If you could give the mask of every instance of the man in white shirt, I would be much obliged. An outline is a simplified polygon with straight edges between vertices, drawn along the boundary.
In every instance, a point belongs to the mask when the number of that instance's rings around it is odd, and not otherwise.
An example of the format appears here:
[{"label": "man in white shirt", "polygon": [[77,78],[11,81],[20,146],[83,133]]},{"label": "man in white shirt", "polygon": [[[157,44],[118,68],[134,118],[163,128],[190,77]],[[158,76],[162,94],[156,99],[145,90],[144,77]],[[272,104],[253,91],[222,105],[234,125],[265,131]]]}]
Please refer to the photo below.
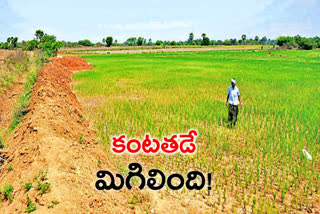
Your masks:
[{"label": "man in white shirt", "polygon": [[[235,79],[231,79],[231,86],[228,88],[226,106],[229,109],[228,114],[228,120],[231,121],[231,128],[233,123],[234,127],[236,124],[238,112],[238,107],[239,103],[241,108],[242,106],[240,97],[240,93],[238,88],[236,85],[236,81]],[[228,105],[229,102],[229,107]]]}]

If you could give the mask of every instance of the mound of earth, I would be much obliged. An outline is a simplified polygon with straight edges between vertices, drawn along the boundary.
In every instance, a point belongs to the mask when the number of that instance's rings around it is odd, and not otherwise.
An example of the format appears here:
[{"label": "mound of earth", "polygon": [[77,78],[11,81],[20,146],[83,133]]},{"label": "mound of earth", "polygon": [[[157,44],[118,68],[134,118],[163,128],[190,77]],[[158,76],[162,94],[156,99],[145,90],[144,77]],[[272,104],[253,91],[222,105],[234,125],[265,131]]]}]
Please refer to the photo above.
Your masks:
[{"label": "mound of earth", "polygon": [[[98,143],[95,133],[89,127],[88,122],[84,120],[81,106],[71,88],[71,78],[73,72],[93,68],[80,57],[64,57],[62,58],[54,58],[39,71],[37,81],[33,89],[31,103],[29,107],[29,111],[20,124],[9,137],[6,143],[7,149],[0,151],[0,156],[3,164],[0,168],[0,190],[7,185],[13,185],[12,202],[4,196],[4,192],[0,193],[0,213],[27,213],[27,207],[37,206],[33,213],[134,213],[155,210],[155,213],[177,213],[196,212],[208,210],[207,206],[202,202],[197,201],[185,203],[183,208],[181,200],[168,194],[164,196],[154,191],[133,189],[129,191],[125,188],[119,191],[111,190],[103,192],[95,189],[96,172],[102,169],[117,172],[113,163],[106,155],[103,146]],[[134,197],[139,198],[138,204],[130,205],[128,201]],[[32,187],[28,192],[26,183],[31,183]]]}]

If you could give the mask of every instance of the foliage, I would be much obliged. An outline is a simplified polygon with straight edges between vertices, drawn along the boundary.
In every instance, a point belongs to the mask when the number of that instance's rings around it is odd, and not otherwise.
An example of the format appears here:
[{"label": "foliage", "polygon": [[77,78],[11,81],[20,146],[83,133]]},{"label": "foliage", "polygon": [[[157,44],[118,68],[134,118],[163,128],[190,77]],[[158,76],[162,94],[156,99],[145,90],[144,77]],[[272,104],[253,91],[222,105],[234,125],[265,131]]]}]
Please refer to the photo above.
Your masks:
[{"label": "foliage", "polygon": [[82,46],[94,46],[94,45],[90,40],[86,39],[78,41],[78,44]]},{"label": "foliage", "polygon": [[13,191],[14,189],[12,185],[10,184],[6,184],[3,189],[0,193],[1,193],[0,196],[0,198],[2,194],[3,195],[3,199],[6,200],[12,201],[13,199]]},{"label": "foliage", "polygon": [[53,207],[59,204],[59,201],[53,201],[50,203],[52,204],[47,207],[50,208],[55,208]]},{"label": "foliage", "polygon": [[230,44],[233,45],[237,45],[238,43],[237,44],[237,39],[235,37],[234,39],[230,39]]},{"label": "foliage", "polygon": [[37,48],[37,41],[35,40],[29,40],[31,41],[27,41],[26,46],[25,45],[24,50],[28,50],[31,51]]},{"label": "foliage", "polygon": [[40,48],[43,52],[44,56],[49,56],[47,57],[56,56],[58,49],[62,47],[62,45],[61,43],[56,41],[56,37],[52,35],[47,35],[45,34],[42,38],[40,43],[38,44],[38,48]]},{"label": "foliage", "polygon": [[177,44],[176,41],[172,41],[171,40],[170,45],[175,46]]},{"label": "foliage", "polygon": [[109,36],[105,38],[107,39],[105,40],[106,42],[106,46],[109,47],[111,46],[113,41],[113,37]]},{"label": "foliage", "polygon": [[161,40],[157,40],[155,44],[158,46],[160,46],[163,42]]},{"label": "foliage", "polygon": [[140,46],[144,45],[143,44],[144,39],[141,37],[139,37],[137,41],[137,45]]},{"label": "foliage", "polygon": [[38,43],[42,43],[42,40],[45,35],[45,33],[41,30],[36,30],[35,35],[35,39]]},{"label": "foliage", "polygon": [[285,47],[290,48],[295,47],[299,47],[299,49],[307,50],[311,50],[316,48],[319,47],[317,42],[316,38],[308,38],[297,35],[297,36],[292,37],[288,36],[281,36],[277,38],[277,44],[281,47]]},{"label": "foliage", "polygon": [[31,182],[27,182],[24,187],[25,191],[27,192],[33,187]]},{"label": "foliage", "polygon": [[243,44],[246,44],[246,37],[247,39],[246,34],[242,34],[241,38],[243,42]]},{"label": "foliage", "polygon": [[231,45],[231,41],[229,40],[225,40],[223,43],[223,45]]},{"label": "foliage", "polygon": [[48,193],[51,189],[51,184],[48,182],[46,182],[38,181],[38,185],[37,185],[36,189],[39,190],[39,194],[42,195]]},{"label": "foliage", "polygon": [[30,213],[36,210],[36,206],[31,200],[28,196],[27,199],[27,212]]},{"label": "foliage", "polygon": [[301,37],[297,43],[298,44],[300,49],[309,50],[311,50],[317,48],[318,44],[317,46],[317,42],[312,39],[307,38],[303,37]]},{"label": "foliage", "polygon": [[131,37],[129,38],[128,38],[124,44],[131,46],[137,45],[136,44],[136,39],[137,41],[136,37]]},{"label": "foliage", "polygon": [[207,46],[210,44],[210,39],[206,36],[204,36],[202,41],[202,45]]},{"label": "foliage", "polygon": [[294,45],[295,43],[293,38],[289,36],[282,36],[278,37],[276,41],[277,45],[281,46],[288,45]]},{"label": "foliage", "polygon": [[191,44],[192,44],[192,43],[194,39],[194,35],[195,34],[191,33],[189,35],[188,43]]}]

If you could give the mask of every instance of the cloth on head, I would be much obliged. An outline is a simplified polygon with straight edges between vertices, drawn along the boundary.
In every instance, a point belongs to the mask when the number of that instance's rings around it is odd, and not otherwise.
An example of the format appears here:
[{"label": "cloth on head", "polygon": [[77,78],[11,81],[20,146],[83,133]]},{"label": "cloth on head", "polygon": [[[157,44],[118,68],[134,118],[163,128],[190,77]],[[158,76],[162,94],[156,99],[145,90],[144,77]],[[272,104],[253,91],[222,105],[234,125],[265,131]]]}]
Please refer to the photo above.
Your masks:
[{"label": "cloth on head", "polygon": [[236,84],[236,80],[235,79],[231,79],[231,82],[235,84]]}]

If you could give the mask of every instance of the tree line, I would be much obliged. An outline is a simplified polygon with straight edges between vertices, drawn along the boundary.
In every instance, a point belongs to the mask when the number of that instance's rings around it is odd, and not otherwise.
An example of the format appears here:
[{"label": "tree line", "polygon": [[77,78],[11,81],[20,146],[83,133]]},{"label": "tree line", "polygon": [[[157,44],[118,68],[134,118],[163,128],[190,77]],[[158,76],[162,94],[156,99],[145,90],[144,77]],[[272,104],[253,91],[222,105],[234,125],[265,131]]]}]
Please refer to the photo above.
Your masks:
[{"label": "tree line", "polygon": [[269,39],[265,36],[260,39],[257,35],[255,38],[251,38],[247,39],[247,35],[243,34],[240,39],[234,38],[223,40],[210,40],[206,33],[202,33],[201,37],[195,40],[194,34],[190,33],[188,38],[184,41],[164,40],[160,40],[152,41],[151,37],[149,39],[141,37],[130,37],[126,39],[123,43],[119,43],[117,40],[113,40],[113,36],[108,36],[102,39],[102,42],[94,43],[87,39],[76,42],[66,42],[62,41],[64,47],[88,46],[108,46],[106,47],[115,46],[170,46],[193,45],[203,46],[216,45],[276,45],[276,40]]},{"label": "tree line", "polygon": [[9,37],[6,42],[0,43],[0,49],[8,49],[21,48],[25,50],[30,50],[39,49],[43,51],[46,56],[54,56],[60,47],[73,47],[82,46],[93,47],[104,46],[108,47],[113,46],[171,46],[194,45],[200,46],[227,45],[278,45],[282,48],[296,48],[308,50],[318,48],[320,47],[320,37],[306,38],[298,35],[294,37],[284,36],[277,37],[277,40],[269,39],[265,36],[260,39],[258,35],[253,38],[247,38],[247,34],[242,34],[239,39],[233,38],[222,40],[212,40],[204,33],[202,33],[200,38],[195,39],[194,33],[190,33],[185,41],[161,40],[152,41],[152,38],[148,39],[141,37],[130,37],[121,43],[116,40],[114,40],[112,36],[108,36],[102,39],[101,42],[93,43],[88,39],[80,40],[76,42],[57,41],[55,36],[46,34],[41,30],[37,30],[34,35],[34,40],[18,42],[18,37]]},{"label": "tree line", "polygon": [[63,46],[62,42],[57,41],[55,36],[53,35],[49,35],[45,33],[41,30],[36,30],[35,34],[33,35],[35,36],[33,40],[27,41],[18,42],[18,37],[9,37],[6,42],[4,42],[0,43],[0,49],[9,49],[20,48],[24,50],[33,50],[38,49],[42,51],[45,57],[46,56],[50,57],[52,56],[56,56],[58,49],[62,47]]}]

